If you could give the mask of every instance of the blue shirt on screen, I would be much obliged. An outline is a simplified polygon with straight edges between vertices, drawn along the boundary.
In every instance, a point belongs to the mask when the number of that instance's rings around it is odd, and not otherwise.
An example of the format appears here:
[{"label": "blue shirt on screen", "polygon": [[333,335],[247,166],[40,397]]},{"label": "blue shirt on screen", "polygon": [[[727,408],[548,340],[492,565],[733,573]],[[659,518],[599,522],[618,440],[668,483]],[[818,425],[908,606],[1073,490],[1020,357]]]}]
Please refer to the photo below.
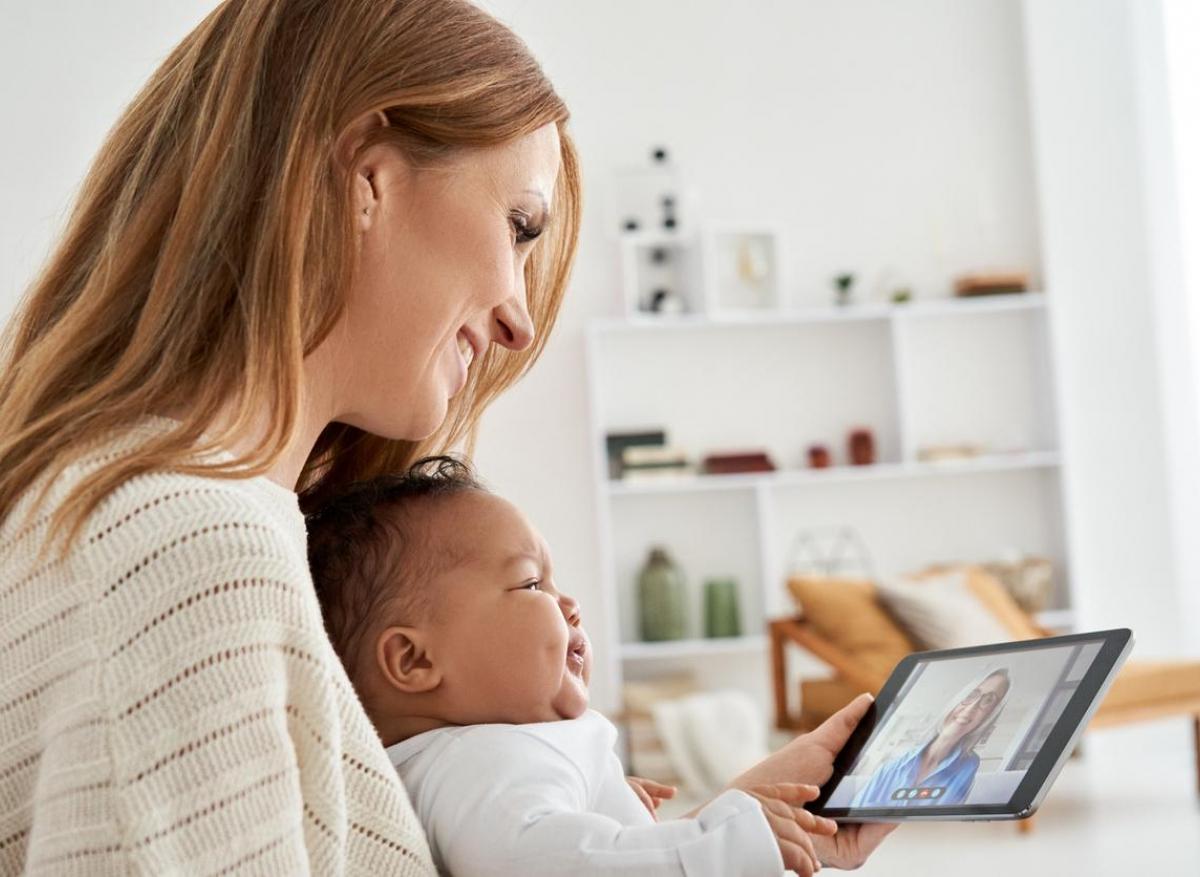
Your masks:
[{"label": "blue shirt on screen", "polygon": [[[875,771],[866,784],[856,792],[851,802],[852,807],[900,807],[960,804],[965,801],[971,789],[980,761],[977,755],[957,748],[941,761],[930,774],[917,783],[916,778],[922,755],[929,743],[882,763]],[[936,797],[893,797],[897,789],[942,789]]]}]

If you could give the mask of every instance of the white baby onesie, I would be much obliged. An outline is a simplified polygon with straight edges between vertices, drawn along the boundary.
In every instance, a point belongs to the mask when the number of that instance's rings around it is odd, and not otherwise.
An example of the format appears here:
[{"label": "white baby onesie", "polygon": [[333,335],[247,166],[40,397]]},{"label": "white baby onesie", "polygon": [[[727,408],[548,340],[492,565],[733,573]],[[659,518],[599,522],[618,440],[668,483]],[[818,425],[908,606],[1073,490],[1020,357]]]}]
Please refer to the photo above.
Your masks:
[{"label": "white baby onesie", "polygon": [[543,723],[460,726],[429,731],[388,747],[388,754],[404,782],[426,833],[439,873],[463,877],[581,877],[585,875],[627,875],[631,877],[775,877],[784,873],[781,854],[758,801],[744,792],[728,789],[693,817],[657,822],[627,783],[615,752],[616,728],[600,714],[590,710],[577,719]]}]

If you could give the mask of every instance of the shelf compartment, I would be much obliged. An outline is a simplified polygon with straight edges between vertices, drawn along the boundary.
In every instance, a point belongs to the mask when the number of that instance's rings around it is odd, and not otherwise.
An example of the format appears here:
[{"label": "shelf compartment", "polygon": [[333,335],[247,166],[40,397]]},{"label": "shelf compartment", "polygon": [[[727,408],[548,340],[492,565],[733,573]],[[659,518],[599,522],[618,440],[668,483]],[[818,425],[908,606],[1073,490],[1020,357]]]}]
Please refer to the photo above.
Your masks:
[{"label": "shelf compartment", "polygon": [[990,313],[985,317],[940,318],[903,321],[895,326],[900,333],[898,371],[903,379],[902,394],[906,452],[915,455],[920,448],[941,445],[976,445],[985,453],[1001,453],[1020,448],[1056,446],[1049,365],[1045,360],[1044,321],[1040,312],[1010,310]]},{"label": "shelf compartment", "polygon": [[901,458],[893,374],[893,357],[887,324],[850,323],[833,326],[775,326],[689,334],[670,333],[641,337],[625,334],[592,336],[596,374],[603,376],[603,386],[596,387],[596,418],[602,434],[663,426],[668,431],[667,444],[684,449],[693,458],[716,451],[765,450],[777,466],[794,468],[804,463],[809,445],[821,443],[831,448],[835,462],[845,458],[847,435],[852,429],[868,427],[875,436],[878,460],[895,462]]},{"label": "shelf compartment", "polygon": [[711,656],[724,656],[736,654],[754,654],[766,652],[767,638],[761,635],[700,639],[688,639],[659,642],[623,642],[620,647],[621,660],[625,662],[663,660],[670,660]]},{"label": "shelf compartment", "polygon": [[1022,453],[989,455],[966,459],[931,462],[884,463],[867,466],[843,466],[820,469],[779,470],[775,472],[720,475],[695,475],[663,476],[653,479],[630,481],[607,481],[608,494],[615,496],[684,493],[731,490],[752,490],[759,486],[785,487],[911,478],[919,478],[1052,468],[1059,466],[1059,455],[1052,450]]},{"label": "shelf compartment", "polygon": [[979,563],[1010,556],[1042,556],[1052,561],[1055,589],[1050,596],[1050,606],[1069,607],[1069,565],[1061,515],[1061,495],[1057,468],[1030,467],[1007,472],[963,471],[953,477],[872,483],[813,485],[802,491],[774,490],[769,493],[772,529],[764,534],[770,549],[763,565],[767,573],[764,581],[780,584],[766,588],[764,599],[766,617],[791,610],[783,584],[796,562],[789,554],[797,533],[851,527],[866,547],[867,557],[861,568],[843,570],[846,575],[865,575],[875,578],[910,574],[930,566]]},{"label": "shelf compartment", "polygon": [[704,581],[711,578],[733,578],[738,582],[739,608],[742,633],[763,631],[761,556],[756,549],[757,541],[756,501],[752,493],[720,493],[701,503],[680,503],[672,496],[646,497],[612,516],[613,583],[619,615],[620,642],[640,641],[638,578],[651,547],[663,545],[684,576],[687,610],[685,636],[699,639],[703,637]]},{"label": "shelf compartment", "polygon": [[732,311],[714,314],[700,313],[677,315],[638,314],[629,318],[605,318],[592,321],[588,330],[599,335],[644,333],[658,331],[680,331],[745,327],[772,327],[813,323],[901,320],[912,318],[979,315],[1044,310],[1047,298],[1043,293],[1031,292],[962,299],[950,297],[917,301],[904,304],[874,303],[855,305],[782,309],[775,311]]}]

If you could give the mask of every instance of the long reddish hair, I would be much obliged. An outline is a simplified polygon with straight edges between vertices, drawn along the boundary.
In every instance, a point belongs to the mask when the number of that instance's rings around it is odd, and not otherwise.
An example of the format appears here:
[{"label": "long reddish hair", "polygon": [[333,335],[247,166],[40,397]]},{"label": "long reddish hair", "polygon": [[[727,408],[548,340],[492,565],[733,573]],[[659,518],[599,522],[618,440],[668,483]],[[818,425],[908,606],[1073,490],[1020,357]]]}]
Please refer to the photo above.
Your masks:
[{"label": "long reddish hair", "polygon": [[[187,411],[179,426],[87,475],[55,511],[53,532],[66,528],[68,546],[98,503],[127,479],[162,469],[221,478],[249,477],[267,472],[280,456],[298,422],[303,359],[327,336],[342,312],[357,260],[350,173],[335,162],[334,144],[355,118],[381,110],[389,120],[363,146],[389,141],[420,162],[435,163],[471,148],[502,144],[551,123],[557,126],[563,154],[552,209],[555,220],[526,260],[526,290],[537,340],[521,353],[492,346],[475,365],[437,433],[422,442],[386,440],[346,425],[330,424],[317,440],[297,485],[307,508],[340,484],[402,469],[415,459],[469,441],[482,410],[537,360],[557,317],[577,245],[581,194],[577,157],[565,127],[568,111],[528,49],[509,29],[466,0],[225,0],[174,49],[115,124],[87,176],[65,232],[7,329],[0,383],[0,522],[10,514],[22,493],[41,478],[44,491],[89,445],[151,413]],[[276,416],[262,442],[234,460],[200,462],[193,455],[223,444],[266,405]],[[230,432],[203,437],[227,402],[233,406]]]}]

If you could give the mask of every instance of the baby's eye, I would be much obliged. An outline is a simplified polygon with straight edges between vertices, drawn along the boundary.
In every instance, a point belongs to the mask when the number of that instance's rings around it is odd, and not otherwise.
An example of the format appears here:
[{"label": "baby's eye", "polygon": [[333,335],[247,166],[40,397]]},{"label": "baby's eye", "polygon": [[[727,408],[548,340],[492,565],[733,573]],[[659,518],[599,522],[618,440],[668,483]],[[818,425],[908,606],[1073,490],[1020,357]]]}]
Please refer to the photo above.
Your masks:
[{"label": "baby's eye", "polygon": [[534,580],[527,583],[522,586],[522,589],[540,590],[541,583],[540,580]]}]

